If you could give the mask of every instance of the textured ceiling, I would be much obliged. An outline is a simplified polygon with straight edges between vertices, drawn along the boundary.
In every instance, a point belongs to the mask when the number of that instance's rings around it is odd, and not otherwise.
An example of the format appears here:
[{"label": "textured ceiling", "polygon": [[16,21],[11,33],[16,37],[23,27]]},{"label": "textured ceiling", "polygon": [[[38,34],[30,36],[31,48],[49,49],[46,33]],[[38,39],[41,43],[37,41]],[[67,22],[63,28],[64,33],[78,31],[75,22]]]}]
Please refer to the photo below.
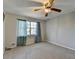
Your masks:
[{"label": "textured ceiling", "polygon": [[40,19],[45,19],[55,17],[62,14],[70,12],[75,10],[75,0],[55,0],[54,5],[53,6],[57,8],[62,9],[62,12],[60,13],[55,12],[49,13],[48,17],[44,17],[44,12],[42,10],[37,12],[32,12],[32,9],[36,8],[42,5],[38,2],[43,2],[48,0],[3,0],[3,4],[4,12],[6,12],[13,13],[18,15],[27,16]]}]

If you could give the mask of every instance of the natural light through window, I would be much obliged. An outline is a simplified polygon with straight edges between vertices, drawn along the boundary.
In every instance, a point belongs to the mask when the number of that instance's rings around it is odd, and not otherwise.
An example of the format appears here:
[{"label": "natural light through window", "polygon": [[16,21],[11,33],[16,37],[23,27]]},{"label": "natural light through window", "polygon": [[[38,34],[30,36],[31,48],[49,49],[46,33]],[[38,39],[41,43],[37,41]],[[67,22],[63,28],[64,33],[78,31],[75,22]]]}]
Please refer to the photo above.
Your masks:
[{"label": "natural light through window", "polygon": [[31,22],[27,21],[27,35],[36,35],[36,31],[37,23],[35,22]]},{"label": "natural light through window", "polygon": [[37,22],[32,22],[28,21],[18,20],[18,24],[17,22],[18,26],[18,36],[22,36],[31,35],[36,35],[37,33],[36,34],[37,26]]}]

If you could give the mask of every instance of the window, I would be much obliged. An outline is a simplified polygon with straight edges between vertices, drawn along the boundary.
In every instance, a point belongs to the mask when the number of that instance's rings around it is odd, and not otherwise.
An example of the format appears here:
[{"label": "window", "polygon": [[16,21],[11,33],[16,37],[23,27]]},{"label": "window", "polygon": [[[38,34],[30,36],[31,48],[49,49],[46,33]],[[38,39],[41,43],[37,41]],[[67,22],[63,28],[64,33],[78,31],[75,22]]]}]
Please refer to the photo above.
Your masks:
[{"label": "window", "polygon": [[26,21],[20,20],[19,20],[17,24],[18,26],[18,36],[26,36]]},{"label": "window", "polygon": [[18,27],[17,25],[18,29],[18,36],[22,36],[31,35],[36,35],[37,34],[36,31],[37,26],[37,22],[32,22],[24,20],[18,20],[17,23]]},{"label": "window", "polygon": [[29,21],[25,22],[27,23],[27,35],[30,35],[30,22]]},{"label": "window", "polygon": [[36,35],[36,33],[37,23],[35,22],[31,22],[27,21],[27,35]]}]

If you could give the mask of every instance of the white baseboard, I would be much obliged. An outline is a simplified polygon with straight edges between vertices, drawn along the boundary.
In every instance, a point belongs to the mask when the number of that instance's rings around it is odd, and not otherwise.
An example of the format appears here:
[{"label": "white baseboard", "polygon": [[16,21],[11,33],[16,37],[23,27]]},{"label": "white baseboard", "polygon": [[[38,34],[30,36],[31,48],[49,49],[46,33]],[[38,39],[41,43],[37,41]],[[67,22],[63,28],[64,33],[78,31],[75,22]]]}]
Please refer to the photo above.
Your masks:
[{"label": "white baseboard", "polygon": [[54,44],[65,48],[75,51],[75,49],[62,45],[54,42],[46,41],[52,44]]}]

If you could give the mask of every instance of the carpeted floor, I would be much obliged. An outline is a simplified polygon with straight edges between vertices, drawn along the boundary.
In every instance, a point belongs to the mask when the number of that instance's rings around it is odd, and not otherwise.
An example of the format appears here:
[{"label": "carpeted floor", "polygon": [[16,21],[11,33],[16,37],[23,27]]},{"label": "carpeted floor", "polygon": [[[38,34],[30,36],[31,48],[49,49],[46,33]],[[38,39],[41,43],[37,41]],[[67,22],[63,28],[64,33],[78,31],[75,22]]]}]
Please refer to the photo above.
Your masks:
[{"label": "carpeted floor", "polygon": [[74,51],[61,47],[48,43],[39,43],[37,44],[36,44],[28,46],[18,47],[11,50],[5,52],[4,57],[4,59],[75,59],[75,55]]}]

